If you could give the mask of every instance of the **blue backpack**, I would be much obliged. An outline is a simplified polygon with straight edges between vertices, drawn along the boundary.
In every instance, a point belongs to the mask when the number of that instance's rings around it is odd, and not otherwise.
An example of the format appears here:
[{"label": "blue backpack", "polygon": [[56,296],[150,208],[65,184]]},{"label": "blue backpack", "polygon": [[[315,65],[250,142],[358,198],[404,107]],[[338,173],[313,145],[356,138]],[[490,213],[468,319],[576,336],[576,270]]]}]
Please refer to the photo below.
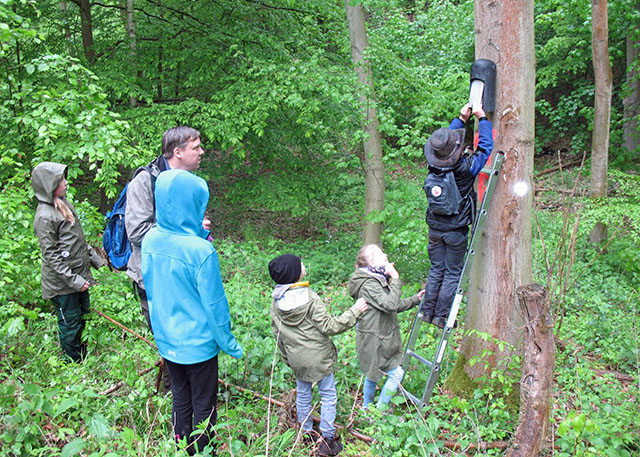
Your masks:
[{"label": "blue backpack", "polygon": [[[106,252],[110,266],[118,270],[125,271],[131,254],[131,246],[126,232],[125,223],[125,213],[126,207],[128,182],[114,205],[113,209],[106,214],[107,224],[102,239],[104,251]],[[134,177],[141,171],[146,170],[151,175],[152,193],[154,192],[156,178],[151,171],[150,165],[136,169]]]}]

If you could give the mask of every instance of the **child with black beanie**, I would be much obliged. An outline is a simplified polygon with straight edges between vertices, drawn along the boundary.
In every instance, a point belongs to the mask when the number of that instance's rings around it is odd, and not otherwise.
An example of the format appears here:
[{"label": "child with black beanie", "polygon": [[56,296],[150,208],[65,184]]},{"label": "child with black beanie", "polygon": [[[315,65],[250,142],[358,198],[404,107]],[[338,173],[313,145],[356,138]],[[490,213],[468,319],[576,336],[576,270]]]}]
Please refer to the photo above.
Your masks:
[{"label": "child with black beanie", "polygon": [[334,456],[340,453],[342,446],[335,437],[335,422],[337,399],[334,375],[334,366],[337,361],[337,351],[329,336],[341,333],[354,326],[359,318],[368,306],[364,299],[360,299],[349,309],[337,317],[331,316],[319,296],[309,288],[309,281],[301,282],[307,271],[300,258],[292,254],[284,254],[269,262],[269,274],[277,284],[274,289],[271,311],[272,325],[282,359],[294,372],[296,378],[297,394],[296,403],[298,420],[305,433],[305,438],[313,440],[311,409],[313,383],[317,383],[321,399],[321,418],[320,429],[322,437],[318,452],[321,456]]}]

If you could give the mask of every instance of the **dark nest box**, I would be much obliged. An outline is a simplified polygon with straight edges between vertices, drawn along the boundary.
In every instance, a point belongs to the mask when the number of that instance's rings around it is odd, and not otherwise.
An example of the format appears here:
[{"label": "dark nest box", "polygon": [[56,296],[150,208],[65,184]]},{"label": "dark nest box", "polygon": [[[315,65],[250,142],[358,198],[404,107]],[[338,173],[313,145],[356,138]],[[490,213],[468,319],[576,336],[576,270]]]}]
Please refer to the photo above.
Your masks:
[{"label": "dark nest box", "polygon": [[481,99],[484,112],[492,113],[495,111],[496,75],[496,64],[490,60],[486,59],[477,59],[472,64],[470,72],[470,89],[469,102],[472,106],[477,100]]}]

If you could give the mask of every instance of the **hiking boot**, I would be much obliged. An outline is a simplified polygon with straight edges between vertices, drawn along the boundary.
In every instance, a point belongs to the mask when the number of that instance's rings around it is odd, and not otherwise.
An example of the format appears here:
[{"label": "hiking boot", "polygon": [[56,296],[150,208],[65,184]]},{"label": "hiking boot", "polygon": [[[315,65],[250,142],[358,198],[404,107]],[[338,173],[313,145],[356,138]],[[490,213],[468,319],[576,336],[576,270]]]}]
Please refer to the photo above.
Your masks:
[{"label": "hiking boot", "polygon": [[[431,322],[433,325],[443,330],[446,325],[448,318],[449,317],[434,317]],[[457,319],[454,323],[453,327],[457,329]]]},{"label": "hiking boot", "polygon": [[432,323],[433,315],[429,315],[422,312],[420,312],[420,316],[419,317],[426,323]]},{"label": "hiking boot", "polygon": [[334,438],[322,438],[318,451],[318,456],[335,456],[339,454],[343,450],[343,446]]}]

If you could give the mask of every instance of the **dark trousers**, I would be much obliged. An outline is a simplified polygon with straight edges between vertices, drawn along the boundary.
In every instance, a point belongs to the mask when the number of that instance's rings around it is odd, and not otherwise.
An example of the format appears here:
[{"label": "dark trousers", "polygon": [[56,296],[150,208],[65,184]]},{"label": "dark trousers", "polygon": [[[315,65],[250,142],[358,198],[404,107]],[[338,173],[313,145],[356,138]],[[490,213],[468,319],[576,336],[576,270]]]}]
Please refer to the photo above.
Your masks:
[{"label": "dark trousers", "polygon": [[[151,332],[153,333],[153,330],[151,324],[149,312],[147,295],[145,289],[141,287],[135,282],[133,282],[134,288],[137,293],[140,300],[140,304],[142,313],[143,314]],[[165,359],[162,375],[165,393],[169,392],[171,388],[171,380]]]},{"label": "dark trousers", "polygon": [[430,317],[446,318],[450,310],[462,270],[467,246],[468,230],[443,232],[430,229],[429,234],[428,252],[431,264],[427,279],[424,302],[421,310],[424,315]]},{"label": "dark trousers", "polygon": [[[190,365],[184,365],[165,360],[171,376],[171,382],[173,397],[173,404],[172,419],[175,439],[179,440],[186,437],[188,444],[193,445],[189,449],[190,455],[197,450],[202,451],[213,437],[213,428],[216,423],[217,417],[218,369],[218,360],[217,356],[204,362]],[[192,437],[190,436],[195,427],[209,418],[209,422],[203,433]]]},{"label": "dark trousers", "polygon": [[90,312],[90,305],[89,292],[87,291],[55,296],[52,300],[56,308],[58,319],[59,340],[62,348],[66,355],[76,362],[80,362],[86,351],[85,345],[81,341],[81,336],[85,326],[84,315]]}]

